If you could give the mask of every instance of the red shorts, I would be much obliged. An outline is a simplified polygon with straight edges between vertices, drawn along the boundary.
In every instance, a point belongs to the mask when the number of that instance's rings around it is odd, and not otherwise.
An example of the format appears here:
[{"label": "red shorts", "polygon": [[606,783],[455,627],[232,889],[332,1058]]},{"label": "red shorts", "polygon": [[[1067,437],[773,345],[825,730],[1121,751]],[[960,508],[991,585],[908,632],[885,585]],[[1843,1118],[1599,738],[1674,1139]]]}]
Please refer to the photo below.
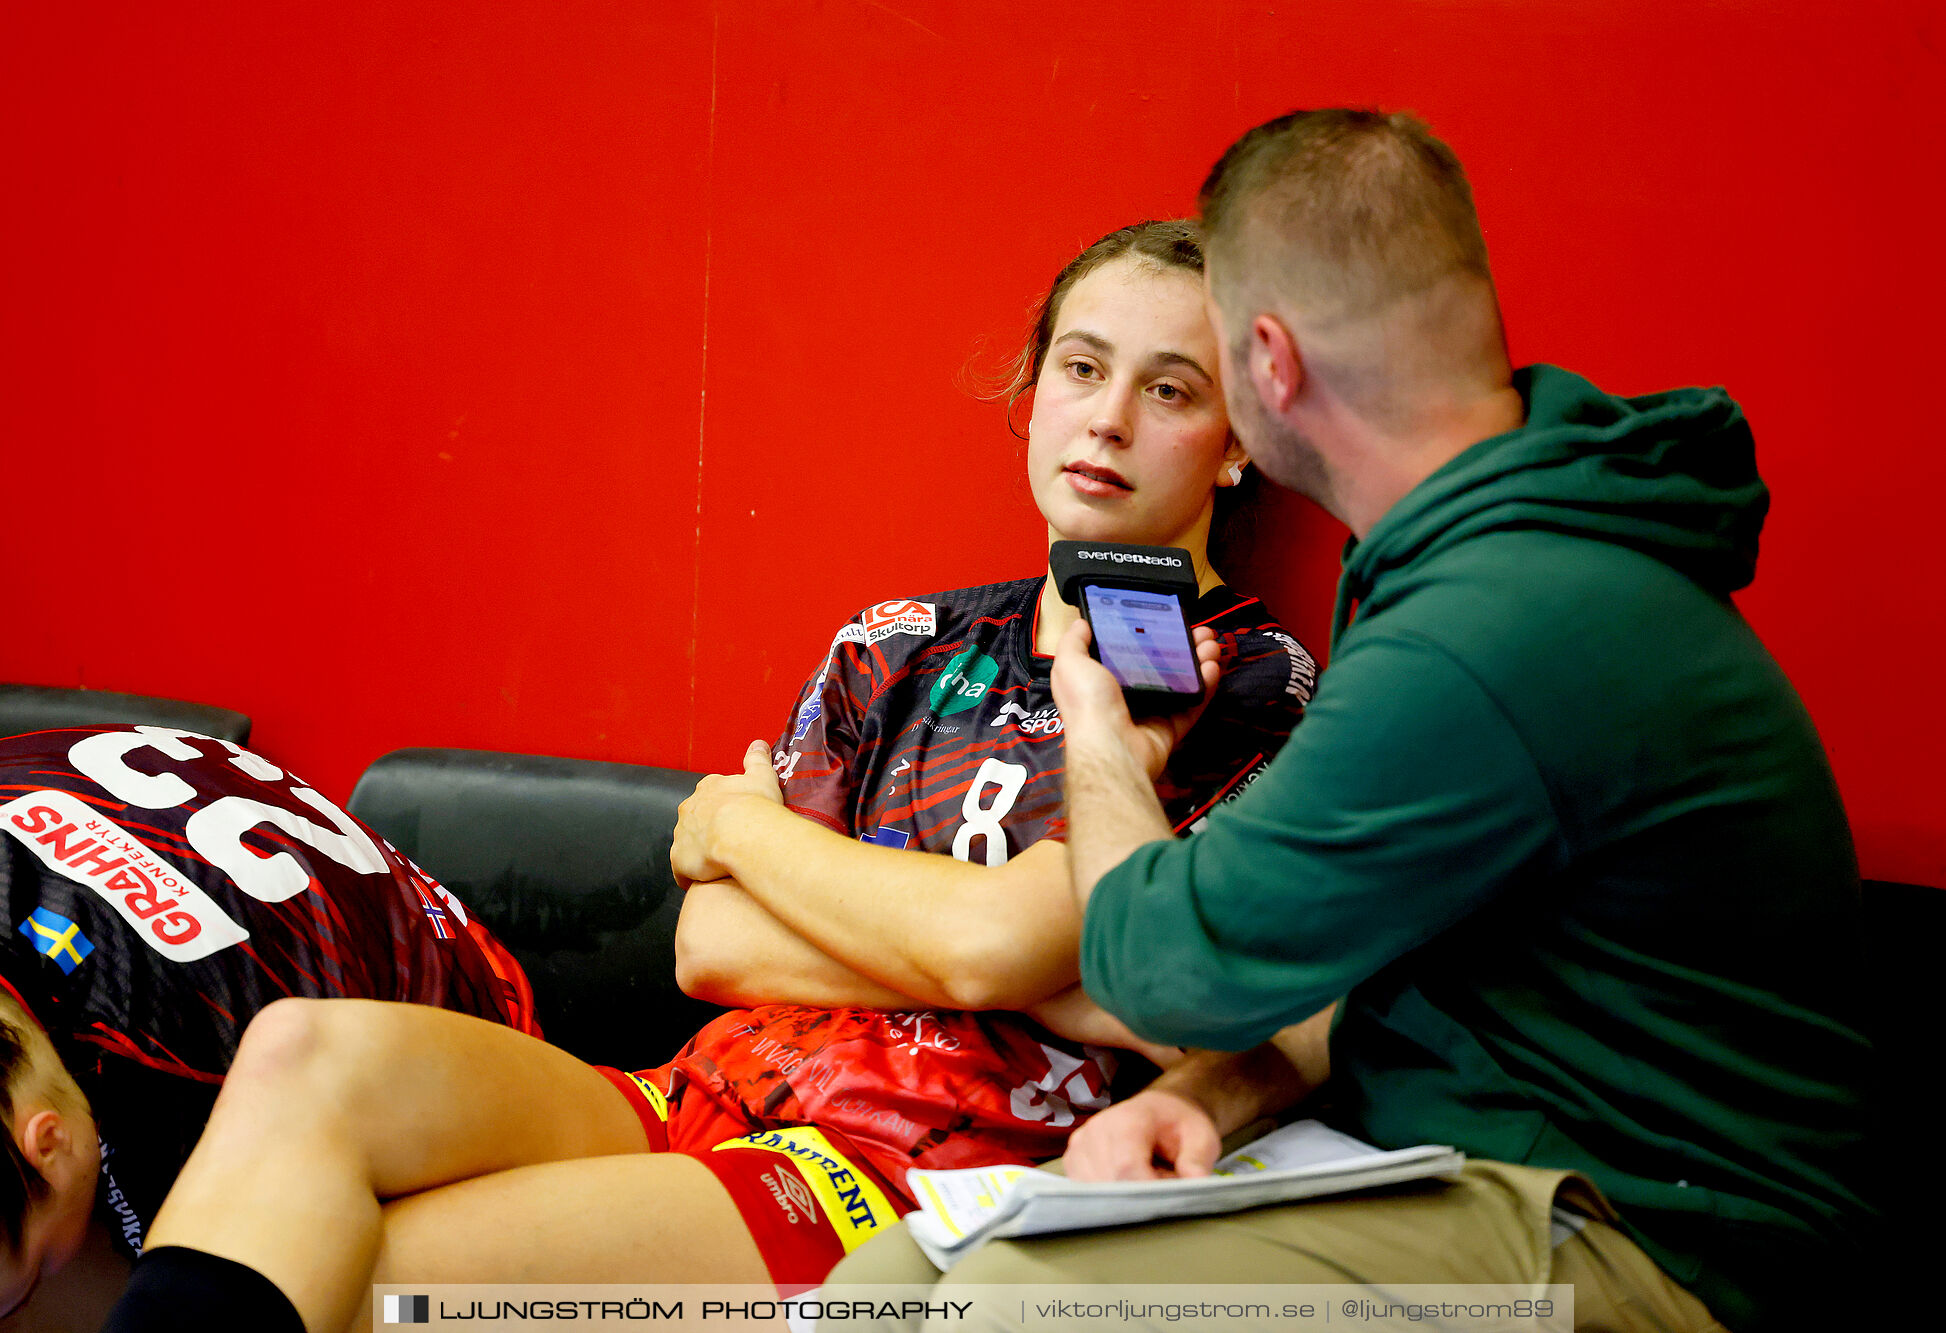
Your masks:
[{"label": "red shorts", "polygon": [[596,1066],[629,1100],[640,1117],[650,1151],[680,1153],[697,1159],[723,1183],[756,1243],[774,1283],[784,1296],[817,1286],[844,1255],[913,1208],[902,1184],[891,1183],[840,1131],[809,1126],[783,1127],[750,1134],[747,1124],[724,1114],[706,1098],[679,1098],[674,1104],[668,1099],[669,1067],[632,1073]]}]

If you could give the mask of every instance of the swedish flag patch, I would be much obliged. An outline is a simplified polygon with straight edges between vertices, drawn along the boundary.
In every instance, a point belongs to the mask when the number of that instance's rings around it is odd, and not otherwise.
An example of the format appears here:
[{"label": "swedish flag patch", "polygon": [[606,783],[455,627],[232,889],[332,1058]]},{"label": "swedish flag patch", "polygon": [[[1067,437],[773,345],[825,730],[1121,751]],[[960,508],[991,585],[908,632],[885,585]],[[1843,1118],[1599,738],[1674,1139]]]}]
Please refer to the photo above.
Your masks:
[{"label": "swedish flag patch", "polygon": [[55,961],[65,974],[71,974],[94,950],[94,946],[81,932],[77,923],[45,908],[35,908],[20,924],[19,933],[26,937],[37,951]]}]

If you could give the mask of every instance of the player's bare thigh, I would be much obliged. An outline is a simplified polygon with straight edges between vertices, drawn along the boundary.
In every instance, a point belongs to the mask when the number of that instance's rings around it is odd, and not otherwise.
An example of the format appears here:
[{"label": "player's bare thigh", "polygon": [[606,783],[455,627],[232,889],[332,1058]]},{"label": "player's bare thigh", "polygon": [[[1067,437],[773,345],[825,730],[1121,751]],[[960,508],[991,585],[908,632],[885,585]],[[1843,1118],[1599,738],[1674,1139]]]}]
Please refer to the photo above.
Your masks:
[{"label": "player's bare thigh", "polygon": [[631,1150],[643,1142],[635,1112],[602,1075],[569,1054],[510,1028],[428,1006],[350,999],[279,1001],[261,1013],[249,1029],[190,1167],[210,1165],[232,1148],[238,1157],[269,1155],[284,1163],[304,1151],[357,1163],[362,1184],[384,1198],[534,1161]]},{"label": "player's bare thigh", "polygon": [[[681,1154],[635,1154],[523,1166],[397,1200],[387,1206],[374,1283],[770,1283],[769,1272],[729,1193],[712,1172],[695,1159]],[[369,1299],[353,1329],[369,1327]]]},{"label": "player's bare thigh", "polygon": [[570,1055],[509,1028],[425,1006],[338,999],[279,1002],[265,1009],[249,1030],[207,1129],[150,1230],[149,1245],[183,1245],[242,1263],[275,1282],[313,1328],[331,1327],[365,1307],[372,1258],[381,1240],[381,1200],[537,1161],[632,1151],[645,1146],[642,1125],[630,1103],[599,1073]]}]

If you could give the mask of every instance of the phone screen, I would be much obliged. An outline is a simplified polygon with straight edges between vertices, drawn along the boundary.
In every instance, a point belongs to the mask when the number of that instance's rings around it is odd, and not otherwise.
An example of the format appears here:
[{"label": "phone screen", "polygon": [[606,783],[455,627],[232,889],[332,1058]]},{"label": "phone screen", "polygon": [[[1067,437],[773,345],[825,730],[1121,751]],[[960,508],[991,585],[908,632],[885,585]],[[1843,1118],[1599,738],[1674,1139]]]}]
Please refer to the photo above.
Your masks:
[{"label": "phone screen", "polygon": [[1195,695],[1202,689],[1179,598],[1171,593],[1123,590],[1089,584],[1083,587],[1099,659],[1125,687],[1163,690]]}]

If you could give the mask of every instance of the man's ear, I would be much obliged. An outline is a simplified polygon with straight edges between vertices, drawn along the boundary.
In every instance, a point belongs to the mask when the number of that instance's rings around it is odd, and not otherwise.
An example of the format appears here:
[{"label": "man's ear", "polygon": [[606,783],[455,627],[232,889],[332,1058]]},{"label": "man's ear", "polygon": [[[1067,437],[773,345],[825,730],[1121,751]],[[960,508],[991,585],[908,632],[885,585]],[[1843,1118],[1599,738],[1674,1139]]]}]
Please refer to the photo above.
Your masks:
[{"label": "man's ear", "polygon": [[1264,313],[1256,316],[1251,323],[1248,367],[1253,389],[1264,408],[1273,415],[1281,418],[1289,412],[1302,386],[1304,369],[1295,339],[1288,328],[1272,314]]}]

